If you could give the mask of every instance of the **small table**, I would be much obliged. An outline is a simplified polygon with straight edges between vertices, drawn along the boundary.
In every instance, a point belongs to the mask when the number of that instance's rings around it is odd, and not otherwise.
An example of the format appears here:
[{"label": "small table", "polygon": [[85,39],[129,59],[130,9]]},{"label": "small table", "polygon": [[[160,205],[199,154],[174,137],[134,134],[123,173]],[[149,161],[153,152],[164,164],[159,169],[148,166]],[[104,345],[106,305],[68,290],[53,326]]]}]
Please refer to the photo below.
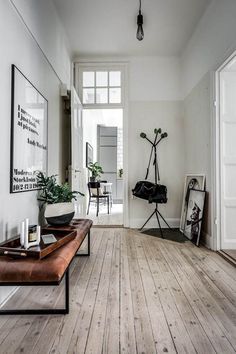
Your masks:
[{"label": "small table", "polygon": [[100,182],[100,185],[102,189],[104,194],[108,194],[109,196],[109,203],[111,209],[112,206],[112,201],[113,203],[112,196],[112,184],[114,183],[108,182]]},{"label": "small table", "polygon": [[112,195],[112,183],[110,182],[100,182],[100,185],[102,189],[103,189],[105,193],[111,193]]}]

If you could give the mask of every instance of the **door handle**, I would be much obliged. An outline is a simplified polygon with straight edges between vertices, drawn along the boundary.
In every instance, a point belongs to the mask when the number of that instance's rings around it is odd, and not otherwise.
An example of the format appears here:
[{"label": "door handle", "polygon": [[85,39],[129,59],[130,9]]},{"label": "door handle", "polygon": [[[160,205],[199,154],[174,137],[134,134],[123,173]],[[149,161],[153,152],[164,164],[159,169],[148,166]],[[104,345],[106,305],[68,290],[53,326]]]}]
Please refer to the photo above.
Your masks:
[{"label": "door handle", "polygon": [[75,168],[75,173],[81,173],[81,171],[76,169]]}]

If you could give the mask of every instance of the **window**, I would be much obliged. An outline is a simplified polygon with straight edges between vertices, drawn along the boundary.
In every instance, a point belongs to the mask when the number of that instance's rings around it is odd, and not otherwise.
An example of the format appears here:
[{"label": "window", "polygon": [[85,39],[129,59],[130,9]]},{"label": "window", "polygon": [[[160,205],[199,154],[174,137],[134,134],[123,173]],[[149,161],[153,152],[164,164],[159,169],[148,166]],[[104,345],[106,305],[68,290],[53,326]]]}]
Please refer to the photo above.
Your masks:
[{"label": "window", "polygon": [[101,68],[97,69],[89,69],[83,68],[80,72],[80,89],[83,105],[109,105],[122,106],[122,71],[117,69],[105,70]]}]

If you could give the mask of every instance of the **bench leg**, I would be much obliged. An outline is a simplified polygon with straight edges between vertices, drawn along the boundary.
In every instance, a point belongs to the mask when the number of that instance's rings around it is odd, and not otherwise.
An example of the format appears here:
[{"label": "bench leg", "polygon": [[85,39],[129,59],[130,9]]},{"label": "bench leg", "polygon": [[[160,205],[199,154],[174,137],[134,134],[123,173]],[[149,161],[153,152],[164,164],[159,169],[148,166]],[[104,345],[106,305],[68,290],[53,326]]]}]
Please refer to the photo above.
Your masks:
[{"label": "bench leg", "polygon": [[[39,315],[60,314],[68,314],[69,312],[69,268],[68,268],[65,274],[65,308],[60,308],[40,309],[12,309],[14,310],[9,309],[3,310],[5,309],[0,309],[0,315]],[[33,283],[29,285],[38,285]],[[16,284],[14,285],[20,285],[20,283]],[[47,285],[51,285],[49,284],[44,284]]]},{"label": "bench leg", "polygon": [[86,256],[90,256],[90,229],[87,234],[87,243],[88,241],[87,253],[76,253],[75,256],[77,257]]}]

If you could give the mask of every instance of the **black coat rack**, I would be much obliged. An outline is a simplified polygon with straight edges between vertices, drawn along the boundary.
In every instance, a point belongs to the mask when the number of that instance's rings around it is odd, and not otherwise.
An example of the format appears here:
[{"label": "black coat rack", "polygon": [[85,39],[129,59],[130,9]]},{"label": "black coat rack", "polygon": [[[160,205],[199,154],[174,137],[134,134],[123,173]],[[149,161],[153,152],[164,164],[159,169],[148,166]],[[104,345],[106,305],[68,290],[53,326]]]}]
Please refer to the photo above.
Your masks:
[{"label": "black coat rack", "polygon": [[[155,185],[161,184],[160,183],[160,176],[158,163],[157,156],[157,147],[162,140],[168,136],[168,135],[165,131],[163,134],[161,128],[157,129],[154,129],[154,132],[155,136],[153,141],[150,140],[145,133],[142,132],[140,135],[141,138],[145,139],[152,145],[151,152],[147,169],[145,180],[147,180],[149,173],[150,166],[152,159],[153,153],[154,151],[154,158],[153,163],[155,175]],[[158,208],[158,203],[156,202],[155,204],[156,206],[154,211],[153,212],[143,225],[140,230],[141,231],[152,217],[155,213],[157,220],[161,235],[162,238],[164,238],[162,229],[160,223],[160,217],[165,223],[170,230],[171,228],[165,219],[159,211]]]}]

